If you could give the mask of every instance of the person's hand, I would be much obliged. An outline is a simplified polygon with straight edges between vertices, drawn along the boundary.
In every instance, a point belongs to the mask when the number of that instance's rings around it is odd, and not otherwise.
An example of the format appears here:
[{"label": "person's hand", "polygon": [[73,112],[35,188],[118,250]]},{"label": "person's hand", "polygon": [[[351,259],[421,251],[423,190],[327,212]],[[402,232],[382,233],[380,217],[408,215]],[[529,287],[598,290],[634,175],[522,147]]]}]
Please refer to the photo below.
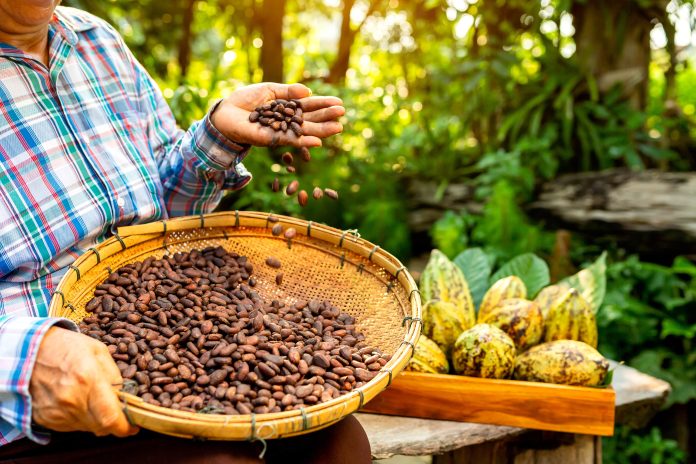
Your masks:
[{"label": "person's hand", "polygon": [[[312,96],[309,88],[300,84],[290,84],[263,83],[243,87],[235,91],[221,102],[211,116],[211,122],[225,136],[236,142],[260,146],[268,146],[274,143],[273,136],[277,136],[276,145],[315,147],[322,145],[321,139],[341,132],[343,127],[336,119],[346,114],[340,98],[329,96]],[[304,124],[302,125],[303,135],[298,138],[292,131],[282,132],[249,121],[249,114],[257,107],[275,99],[297,99],[302,103]]]},{"label": "person's hand", "polygon": [[130,425],[122,409],[122,405],[113,387],[123,382],[120,372],[110,355],[105,345],[85,335],[60,328],[52,327],[48,331],[41,342],[30,382],[30,394],[32,398],[32,417],[35,423],[49,429],[62,432],[75,431],[88,431],[100,436],[112,434],[121,437],[132,435],[138,432],[138,428]]}]

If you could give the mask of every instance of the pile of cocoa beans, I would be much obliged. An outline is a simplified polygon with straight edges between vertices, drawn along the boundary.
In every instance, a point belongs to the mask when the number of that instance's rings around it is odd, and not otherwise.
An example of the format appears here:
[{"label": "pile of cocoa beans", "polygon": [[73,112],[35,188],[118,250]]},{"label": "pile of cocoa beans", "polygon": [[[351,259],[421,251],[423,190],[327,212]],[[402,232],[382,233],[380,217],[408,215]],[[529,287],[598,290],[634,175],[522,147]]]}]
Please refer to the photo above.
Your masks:
[{"label": "pile of cocoa beans", "polygon": [[[301,301],[291,304],[276,300],[266,302],[254,289],[257,280],[252,275],[254,267],[247,258],[219,247],[208,248],[170,255],[159,259],[153,257],[121,267],[95,288],[95,296],[85,305],[89,313],[80,324],[81,332],[106,344],[122,375],[126,389],[152,404],[184,411],[229,414],[265,413],[287,411],[327,401],[350,392],[371,380],[391,357],[365,343],[365,336],[357,330],[355,319],[327,301]],[[283,264],[270,257],[265,264],[278,269]]]}]

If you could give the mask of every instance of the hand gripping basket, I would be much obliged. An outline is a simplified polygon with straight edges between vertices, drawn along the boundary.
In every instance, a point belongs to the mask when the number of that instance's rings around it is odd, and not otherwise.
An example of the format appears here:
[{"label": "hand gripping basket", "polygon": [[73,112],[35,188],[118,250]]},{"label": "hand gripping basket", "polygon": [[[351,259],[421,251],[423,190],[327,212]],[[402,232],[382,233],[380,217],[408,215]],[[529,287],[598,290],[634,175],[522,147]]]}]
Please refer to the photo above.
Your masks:
[{"label": "hand gripping basket", "polygon": [[[295,227],[298,235],[290,241],[272,235],[268,213],[238,211],[180,218],[148,224],[120,228],[116,234],[78,258],[59,284],[51,302],[50,316],[65,317],[79,323],[86,314],[84,306],[93,295],[94,288],[114,270],[129,263],[180,251],[219,245],[248,257],[255,266],[256,289],[264,299],[280,298],[287,302],[316,298],[329,301],[356,318],[358,327],[366,336],[366,342],[393,356],[377,376],[358,389],[330,401],[288,412],[244,415],[224,415],[184,412],[152,405],[131,394],[120,392],[126,412],[131,422],[144,428],[179,437],[230,440],[270,439],[298,435],[325,427],[356,411],[390,385],[391,381],[408,363],[421,330],[421,302],[414,280],[403,265],[389,253],[349,232],[302,220],[283,216],[275,216],[284,228]],[[275,271],[261,264],[270,255],[282,260],[284,276],[281,287],[275,284]]]}]

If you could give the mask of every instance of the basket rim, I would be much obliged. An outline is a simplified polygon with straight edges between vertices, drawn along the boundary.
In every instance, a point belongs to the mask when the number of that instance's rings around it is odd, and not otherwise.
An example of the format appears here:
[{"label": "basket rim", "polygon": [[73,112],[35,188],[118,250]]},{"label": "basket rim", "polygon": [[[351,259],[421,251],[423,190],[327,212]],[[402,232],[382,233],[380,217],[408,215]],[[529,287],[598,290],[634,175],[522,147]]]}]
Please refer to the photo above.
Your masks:
[{"label": "basket rim", "polygon": [[[49,316],[60,317],[67,309],[76,310],[67,300],[63,290],[75,284],[81,276],[106,258],[113,256],[135,245],[162,237],[162,244],[157,248],[167,250],[167,239],[170,232],[215,228],[250,227],[269,229],[278,223],[286,227],[294,227],[299,235],[305,235],[350,251],[374,263],[386,271],[407,291],[412,314],[404,318],[404,325],[408,322],[402,342],[387,363],[374,378],[349,393],[328,401],[300,409],[275,413],[238,415],[206,414],[176,410],[150,404],[135,395],[120,391],[119,396],[124,402],[127,411],[159,416],[163,421],[191,421],[201,425],[243,426],[250,429],[249,436],[253,439],[257,426],[277,421],[298,420],[306,426],[309,415],[338,412],[338,417],[342,418],[362,408],[364,404],[390,385],[393,377],[404,368],[412,356],[422,328],[422,312],[420,295],[414,279],[403,264],[390,253],[362,238],[353,230],[343,231],[324,224],[272,213],[236,210],[232,212],[221,212],[181,217],[137,225],[119,227],[114,235],[79,256],[57,285],[49,305]],[[308,431],[320,428],[321,424],[301,430]],[[357,401],[357,407],[352,406]]]}]

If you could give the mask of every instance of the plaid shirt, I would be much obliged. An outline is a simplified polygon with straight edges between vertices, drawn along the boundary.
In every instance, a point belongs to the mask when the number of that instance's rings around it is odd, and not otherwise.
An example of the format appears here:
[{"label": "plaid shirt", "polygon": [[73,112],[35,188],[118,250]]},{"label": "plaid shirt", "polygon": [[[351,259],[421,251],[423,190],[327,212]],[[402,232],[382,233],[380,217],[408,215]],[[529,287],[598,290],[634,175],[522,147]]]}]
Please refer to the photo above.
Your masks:
[{"label": "plaid shirt", "polygon": [[76,329],[71,322],[47,317],[48,304],[56,284],[76,257],[115,231],[118,226],[209,212],[218,204],[224,190],[240,189],[252,178],[241,163],[249,148],[227,140],[210,122],[209,115],[186,131],[180,130],[154,81],[134,58],[116,31],[103,21],[79,10],[58,7],[49,27],[49,68],[10,45],[0,43],[0,446],[23,436],[45,443],[46,437],[32,431],[29,381],[39,345],[48,327],[57,324]]}]

